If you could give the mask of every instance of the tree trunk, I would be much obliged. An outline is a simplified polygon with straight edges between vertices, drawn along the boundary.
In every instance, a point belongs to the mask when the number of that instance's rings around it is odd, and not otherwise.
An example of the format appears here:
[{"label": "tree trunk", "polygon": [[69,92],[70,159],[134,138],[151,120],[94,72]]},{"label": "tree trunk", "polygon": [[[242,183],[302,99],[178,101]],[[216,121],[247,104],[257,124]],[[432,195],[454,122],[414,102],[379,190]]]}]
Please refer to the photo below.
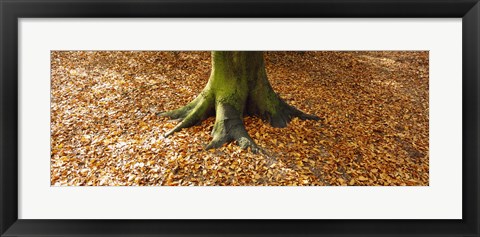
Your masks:
[{"label": "tree trunk", "polygon": [[184,128],[192,126],[211,116],[216,114],[216,119],[212,134],[213,140],[207,145],[206,149],[221,147],[225,142],[236,141],[241,148],[250,148],[255,152],[259,149],[245,129],[243,122],[243,115],[250,115],[257,116],[267,121],[274,127],[285,127],[294,116],[303,119],[318,119],[318,117],[304,113],[284,102],[273,90],[267,78],[263,56],[263,52],[255,52],[213,51],[212,56],[212,68],[210,77],[206,86],[194,100],[185,106],[176,110],[160,113],[160,115],[182,120],[179,124],[164,136],[168,136]]}]

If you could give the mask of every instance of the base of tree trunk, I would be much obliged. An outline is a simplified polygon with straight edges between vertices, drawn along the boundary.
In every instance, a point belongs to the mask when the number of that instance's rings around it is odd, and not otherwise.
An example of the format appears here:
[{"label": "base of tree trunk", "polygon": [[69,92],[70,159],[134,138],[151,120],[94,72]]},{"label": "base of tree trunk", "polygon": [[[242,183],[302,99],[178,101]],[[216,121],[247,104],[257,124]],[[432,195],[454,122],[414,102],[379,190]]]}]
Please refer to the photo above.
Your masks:
[{"label": "base of tree trunk", "polygon": [[206,87],[194,100],[185,106],[175,110],[159,113],[158,115],[180,120],[179,124],[170,131],[165,134],[165,138],[184,128],[194,126],[209,117],[215,115],[216,119],[212,133],[213,140],[207,145],[205,149],[217,148],[228,142],[235,141],[243,149],[250,148],[254,153],[260,149],[246,131],[243,121],[243,115],[249,115],[256,116],[268,122],[274,127],[285,127],[294,118],[319,120],[317,116],[307,114],[287,104],[275,93],[267,79],[261,52],[213,52],[212,57],[212,73]]}]

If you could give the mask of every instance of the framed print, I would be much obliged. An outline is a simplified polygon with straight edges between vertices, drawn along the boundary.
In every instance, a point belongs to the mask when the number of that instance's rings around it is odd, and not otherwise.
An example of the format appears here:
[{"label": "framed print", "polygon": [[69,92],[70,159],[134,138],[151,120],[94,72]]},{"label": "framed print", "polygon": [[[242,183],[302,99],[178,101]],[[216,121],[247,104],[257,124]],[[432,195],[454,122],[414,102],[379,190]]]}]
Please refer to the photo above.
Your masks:
[{"label": "framed print", "polygon": [[2,1],[1,147],[1,236],[100,235],[151,235],[155,236],[220,235],[264,236],[269,235],[357,236],[364,235],[416,236],[420,235],[479,236],[478,205],[478,51],[479,1],[375,1],[284,1],[252,2],[218,1],[38,1]]}]

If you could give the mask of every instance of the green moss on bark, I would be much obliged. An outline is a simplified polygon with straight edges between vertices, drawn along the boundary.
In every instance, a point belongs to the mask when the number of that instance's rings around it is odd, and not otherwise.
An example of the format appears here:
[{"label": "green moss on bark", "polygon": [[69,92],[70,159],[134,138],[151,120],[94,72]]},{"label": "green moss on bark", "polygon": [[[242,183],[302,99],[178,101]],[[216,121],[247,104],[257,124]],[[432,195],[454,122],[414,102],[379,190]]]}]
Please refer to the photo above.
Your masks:
[{"label": "green moss on bark", "polygon": [[213,140],[206,148],[216,148],[229,141],[236,141],[243,148],[251,147],[255,152],[258,148],[246,131],[242,121],[245,113],[259,117],[267,121],[274,127],[285,127],[292,117],[299,117],[303,119],[319,119],[315,116],[308,115],[287,104],[274,92],[267,78],[263,56],[262,52],[232,51],[213,51],[212,56],[212,69],[208,83],[200,95],[194,100],[182,108],[161,114],[161,115],[184,120],[165,135],[167,136],[184,128],[192,126],[210,116],[215,110],[216,120],[212,134]]}]

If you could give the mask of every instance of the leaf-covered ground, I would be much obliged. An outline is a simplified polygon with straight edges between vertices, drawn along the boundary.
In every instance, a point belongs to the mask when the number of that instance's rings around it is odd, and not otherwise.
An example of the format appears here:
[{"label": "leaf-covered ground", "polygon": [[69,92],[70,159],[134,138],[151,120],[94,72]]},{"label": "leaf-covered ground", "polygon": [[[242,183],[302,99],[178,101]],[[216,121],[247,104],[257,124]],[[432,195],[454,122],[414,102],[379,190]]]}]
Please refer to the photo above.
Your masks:
[{"label": "leaf-covered ground", "polygon": [[156,112],[178,108],[193,99],[205,87],[210,71],[210,52],[178,52],[54,51],[51,55],[51,185],[69,186],[74,185],[145,185],[365,185],[429,185],[429,71],[428,52],[412,51],[372,52],[266,52],[265,57],[268,76],[275,90],[289,103],[306,112],[321,117],[321,121],[304,121],[295,119],[285,128],[275,128],[255,117],[245,117],[245,126],[256,143],[267,151],[263,154],[255,154],[241,149],[232,143],[215,150],[205,150],[204,146],[210,141],[214,118],[209,118],[201,124],[181,131],[167,138],[162,136],[178,122],[155,116]]}]

